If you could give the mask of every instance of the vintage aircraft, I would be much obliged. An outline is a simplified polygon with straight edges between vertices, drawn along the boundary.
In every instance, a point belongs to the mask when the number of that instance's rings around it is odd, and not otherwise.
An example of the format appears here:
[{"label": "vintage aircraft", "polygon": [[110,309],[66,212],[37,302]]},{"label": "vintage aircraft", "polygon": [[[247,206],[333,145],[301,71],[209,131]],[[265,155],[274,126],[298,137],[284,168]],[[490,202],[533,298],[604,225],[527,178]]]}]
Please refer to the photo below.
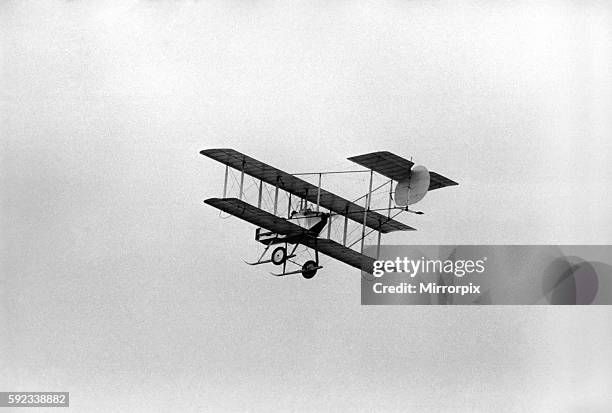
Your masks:
[{"label": "vintage aircraft", "polygon": [[[347,158],[368,169],[357,171],[318,172],[306,174],[290,174],[268,165],[232,149],[205,149],[201,154],[226,165],[223,197],[206,199],[205,203],[257,226],[255,239],[266,246],[258,261],[247,263],[252,266],[267,263],[283,266],[283,272],[272,275],[281,276],[300,273],[306,279],[312,278],[321,267],[319,260],[319,252],[371,274],[374,258],[363,254],[365,237],[374,231],[378,232],[377,256],[380,249],[381,234],[396,231],[416,230],[394,219],[400,213],[405,211],[419,214],[423,212],[410,210],[409,206],[419,202],[429,191],[458,184],[451,180],[390,152],[375,152]],[[321,188],[321,177],[326,174],[369,172],[369,188],[366,194],[354,201],[350,201]],[[258,180],[258,193],[257,206],[243,201],[245,174]],[[371,209],[372,193],[388,185],[389,189],[388,208]],[[226,197],[228,186],[228,174],[230,167],[240,173],[238,198]],[[331,222],[334,217],[344,217],[344,227],[342,244],[331,239]],[[293,260],[300,244],[314,250],[314,260],[308,260],[301,265]],[[347,229],[349,220],[359,223],[362,228],[360,238],[347,246]],[[262,208],[263,188],[268,185],[274,188],[274,199],[271,213]],[[286,218],[279,216],[279,191],[284,191],[288,196]],[[372,190],[373,172],[383,175],[390,180]],[[303,180],[297,175],[318,175],[318,186]],[[271,253],[269,259],[263,259],[272,245],[278,245]],[[297,270],[287,271],[287,262],[298,266]],[[359,253],[350,247],[361,241],[361,249]],[[299,206],[292,205],[292,196],[299,198]],[[327,237],[321,237],[322,230],[327,227]],[[364,198],[364,207],[354,203]],[[391,210],[399,211],[391,217]],[[386,216],[376,211],[387,211]],[[393,192],[393,181],[397,182]]]}]

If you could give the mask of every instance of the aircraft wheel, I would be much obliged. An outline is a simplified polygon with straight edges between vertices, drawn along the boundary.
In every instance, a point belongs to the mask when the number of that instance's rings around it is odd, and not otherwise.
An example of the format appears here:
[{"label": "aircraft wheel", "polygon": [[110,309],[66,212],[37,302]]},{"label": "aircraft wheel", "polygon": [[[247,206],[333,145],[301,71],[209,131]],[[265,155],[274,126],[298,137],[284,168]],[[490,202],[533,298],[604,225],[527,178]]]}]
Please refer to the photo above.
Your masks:
[{"label": "aircraft wheel", "polygon": [[302,267],[302,274],[305,279],[310,279],[314,277],[317,271],[317,265],[315,261],[310,260],[310,261],[305,262]]},{"label": "aircraft wheel", "polygon": [[276,265],[280,265],[284,263],[287,255],[286,250],[284,247],[278,247],[272,252],[271,257],[272,262]]}]

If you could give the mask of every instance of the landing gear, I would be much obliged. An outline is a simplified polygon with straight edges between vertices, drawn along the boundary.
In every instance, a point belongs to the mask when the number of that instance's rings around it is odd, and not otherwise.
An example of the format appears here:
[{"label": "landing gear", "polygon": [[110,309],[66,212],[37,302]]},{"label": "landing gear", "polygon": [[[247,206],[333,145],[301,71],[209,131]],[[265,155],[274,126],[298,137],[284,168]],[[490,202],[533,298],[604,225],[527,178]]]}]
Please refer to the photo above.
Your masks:
[{"label": "landing gear", "polygon": [[286,261],[287,257],[287,253],[285,248],[283,247],[278,247],[272,252],[271,257],[272,263],[276,265],[280,265],[284,263]]},{"label": "landing gear", "polygon": [[315,261],[310,260],[310,261],[305,262],[302,267],[302,274],[305,279],[310,279],[314,277],[318,269],[320,268]]},{"label": "landing gear", "polygon": [[[316,240],[315,242],[315,260],[310,260],[305,262],[300,269],[289,271],[286,270],[286,264],[289,262],[299,267],[299,264],[291,259],[296,256],[295,252],[299,244],[297,242],[289,254],[287,254],[287,244],[284,246],[275,248],[271,254],[270,259],[265,261],[259,261],[250,265],[257,265],[266,262],[271,262],[276,265],[282,265],[282,273],[270,273],[275,276],[283,276],[295,274],[301,274],[305,279],[309,279],[313,278],[319,269],[324,268],[318,264],[318,252],[316,249]],[[266,249],[270,247],[271,243]]]}]

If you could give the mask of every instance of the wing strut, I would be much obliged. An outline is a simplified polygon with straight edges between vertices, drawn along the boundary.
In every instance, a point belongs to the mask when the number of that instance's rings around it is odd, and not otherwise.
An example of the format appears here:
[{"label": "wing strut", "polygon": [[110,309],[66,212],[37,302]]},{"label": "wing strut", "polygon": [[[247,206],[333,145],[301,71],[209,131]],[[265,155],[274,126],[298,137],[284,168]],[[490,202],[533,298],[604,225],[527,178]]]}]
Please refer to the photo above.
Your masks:
[{"label": "wing strut", "polygon": [[223,198],[226,198],[227,188],[228,177],[229,169],[229,165],[226,165],[225,170],[225,174],[223,192]]},{"label": "wing strut", "polygon": [[[360,247],[361,254],[363,254],[364,246],[364,242],[366,229],[367,219],[367,215],[370,208],[371,200],[372,187],[373,175],[373,170],[370,170],[369,186],[368,193],[365,200],[364,217],[362,229],[361,248]],[[380,223],[378,227],[380,229]]]},{"label": "wing strut", "polygon": [[346,209],[346,212],[344,216],[344,227],[343,242],[343,246],[346,246],[347,235],[348,219],[348,206]]},{"label": "wing strut", "polygon": [[240,184],[239,195],[239,199],[242,200],[243,195],[244,177],[244,170],[245,162],[244,157],[242,161],[241,171]]},{"label": "wing strut", "polygon": [[322,175],[320,172],[318,175],[318,179],[317,196],[317,204],[316,211],[319,212],[320,203],[321,187],[321,181]]}]

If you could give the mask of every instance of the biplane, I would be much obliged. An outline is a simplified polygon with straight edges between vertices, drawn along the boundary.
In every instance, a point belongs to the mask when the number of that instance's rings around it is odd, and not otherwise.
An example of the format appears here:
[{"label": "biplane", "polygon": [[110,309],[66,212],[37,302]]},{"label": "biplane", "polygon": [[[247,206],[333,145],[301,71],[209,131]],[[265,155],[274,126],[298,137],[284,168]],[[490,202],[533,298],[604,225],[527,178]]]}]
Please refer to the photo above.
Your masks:
[{"label": "biplane", "polygon": [[[420,165],[416,167],[412,161],[389,152],[375,152],[348,158],[347,159],[367,169],[355,171],[336,171],[290,174],[266,164],[232,149],[206,149],[199,153],[225,165],[225,174],[222,198],[208,198],[205,203],[233,216],[240,218],[256,226],[255,239],[265,247],[258,260],[246,264],[257,265],[270,263],[282,267],[282,271],[271,275],[280,276],[300,274],[307,279],[312,278],[322,266],[319,260],[320,253],[371,274],[375,258],[364,254],[364,242],[367,236],[375,232],[378,236],[376,259],[380,252],[381,234],[397,231],[411,231],[416,229],[394,219],[402,212],[423,213],[409,208],[421,200],[430,191],[459,184]],[[363,172],[370,174],[368,192],[353,202],[320,187],[322,176],[330,174]],[[245,175],[254,178],[257,191],[256,206],[245,201]],[[372,198],[375,191],[384,190],[389,186],[387,208],[372,208]],[[238,197],[227,197],[229,170],[239,173]],[[362,236],[349,244],[347,237],[349,221],[360,226]],[[332,239],[331,234],[332,221],[343,221],[342,241]],[[300,264],[295,259],[299,245],[315,256]],[[373,189],[373,178],[375,172],[386,179],[383,184]],[[319,178],[316,185],[298,177],[304,175],[312,175]],[[280,207],[279,196],[283,192],[287,199],[286,209]],[[267,211],[263,205],[264,193],[268,193],[270,204]],[[360,241],[360,251],[351,248]],[[298,268],[293,270],[287,268],[288,263]],[[328,236],[321,236],[326,227]],[[363,206],[356,203],[363,199]],[[271,188],[274,194],[272,202]]]}]

